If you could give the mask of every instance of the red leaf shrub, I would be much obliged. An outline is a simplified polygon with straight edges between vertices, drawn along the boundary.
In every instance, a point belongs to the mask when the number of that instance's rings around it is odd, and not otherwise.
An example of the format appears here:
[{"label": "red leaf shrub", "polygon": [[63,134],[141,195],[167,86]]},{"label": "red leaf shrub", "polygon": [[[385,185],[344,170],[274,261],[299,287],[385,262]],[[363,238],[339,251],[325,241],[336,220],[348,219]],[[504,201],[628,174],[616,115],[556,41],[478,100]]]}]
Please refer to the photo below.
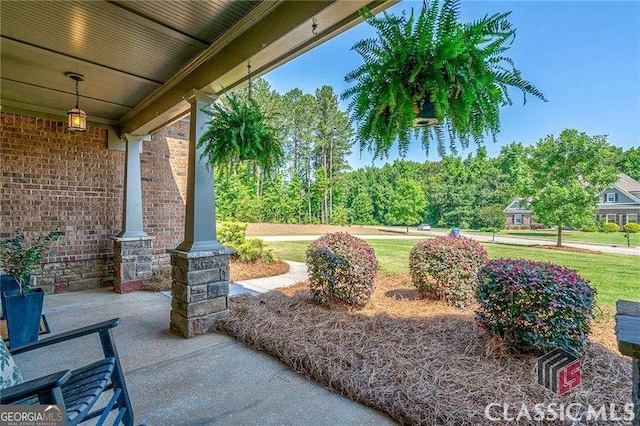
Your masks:
[{"label": "red leaf shrub", "polygon": [[485,264],[488,259],[487,253],[484,247],[474,240],[465,237],[455,236],[443,236],[417,243],[411,250],[409,260],[410,271],[413,283],[421,297],[429,297],[441,299],[454,306],[465,307],[473,298],[477,282],[477,273],[480,267]]},{"label": "red leaf shrub", "polygon": [[310,244],[306,252],[306,262],[308,267],[310,287],[313,298],[322,303],[333,301],[338,301],[353,307],[362,307],[367,303],[374,289],[374,281],[376,277],[378,264],[373,248],[363,240],[346,233],[332,233],[324,236]]},{"label": "red leaf shrub", "polygon": [[478,273],[479,282],[476,298],[480,305],[476,313],[476,322],[483,328],[502,338],[508,347],[518,352],[540,354],[559,347],[574,351],[580,351],[586,343],[595,304],[595,289],[590,286],[588,281],[582,278],[573,270],[549,263],[534,262],[520,259],[496,259],[488,262]]}]

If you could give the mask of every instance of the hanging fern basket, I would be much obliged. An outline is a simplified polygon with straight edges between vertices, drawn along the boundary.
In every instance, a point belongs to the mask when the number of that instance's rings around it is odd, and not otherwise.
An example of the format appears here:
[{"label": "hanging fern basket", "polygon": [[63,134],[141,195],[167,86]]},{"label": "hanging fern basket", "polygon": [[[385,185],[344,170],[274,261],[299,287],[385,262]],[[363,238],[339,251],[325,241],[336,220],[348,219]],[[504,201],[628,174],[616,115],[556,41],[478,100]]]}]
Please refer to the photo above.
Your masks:
[{"label": "hanging fern basket", "polygon": [[265,172],[270,172],[278,166],[283,155],[282,143],[277,137],[276,131],[268,122],[268,117],[264,114],[256,101],[249,96],[245,99],[234,93],[227,96],[223,102],[216,102],[210,110],[203,110],[211,119],[208,123],[208,128],[198,142],[198,147],[205,147],[201,157],[206,160],[209,166],[218,168],[222,171],[232,171],[235,165],[245,162],[253,162]]}]

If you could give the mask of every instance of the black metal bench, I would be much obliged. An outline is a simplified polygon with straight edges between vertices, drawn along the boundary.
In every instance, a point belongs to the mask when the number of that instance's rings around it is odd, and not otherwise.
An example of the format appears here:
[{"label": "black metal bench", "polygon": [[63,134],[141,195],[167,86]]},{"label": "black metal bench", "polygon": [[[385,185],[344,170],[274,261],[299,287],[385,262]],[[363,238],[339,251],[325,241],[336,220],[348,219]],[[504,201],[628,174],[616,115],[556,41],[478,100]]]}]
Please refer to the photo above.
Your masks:
[{"label": "black metal bench", "polygon": [[632,383],[632,398],[634,405],[634,409],[635,417],[632,424],[634,426],[640,426],[640,303],[622,300],[617,301],[616,325],[615,329],[617,337],[619,351],[624,355],[632,357],[633,370]]},{"label": "black metal bench", "polygon": [[[10,350],[11,354],[15,355],[93,334],[98,334],[105,357],[74,371],[65,370],[2,390],[0,400],[1,404],[56,404],[65,408],[67,416],[65,424],[73,426],[90,419],[100,416],[98,424],[102,424],[112,410],[118,410],[114,424],[133,425],[134,417],[117,351],[110,330],[117,326],[118,318],[54,336]],[[102,394],[113,389],[105,406],[91,411]]]}]

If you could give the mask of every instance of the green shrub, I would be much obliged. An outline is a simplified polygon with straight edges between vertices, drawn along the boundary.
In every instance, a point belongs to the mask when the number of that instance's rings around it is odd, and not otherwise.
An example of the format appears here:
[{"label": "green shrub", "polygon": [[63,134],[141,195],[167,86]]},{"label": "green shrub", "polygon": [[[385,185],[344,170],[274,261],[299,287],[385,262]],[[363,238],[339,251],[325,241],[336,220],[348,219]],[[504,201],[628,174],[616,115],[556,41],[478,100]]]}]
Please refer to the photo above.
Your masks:
[{"label": "green shrub", "polygon": [[313,298],[317,301],[323,303],[331,301],[338,301],[353,307],[361,307],[365,305],[373,292],[378,263],[373,248],[363,240],[346,233],[332,233],[324,236],[310,244],[306,252],[306,262],[308,267],[310,287]]},{"label": "green shrub", "polygon": [[582,232],[600,232],[600,227],[596,224],[590,224],[588,225],[583,225],[581,229]]},{"label": "green shrub", "polygon": [[574,351],[580,351],[586,343],[590,330],[590,323],[593,318],[596,291],[587,280],[581,278],[576,271],[558,265],[517,259],[496,259],[488,262],[478,273],[478,286],[476,298],[480,306],[476,312],[476,321],[481,327],[502,338],[507,346],[513,350],[522,353],[540,354],[558,347]]},{"label": "green shrub", "polygon": [[483,246],[474,240],[465,237],[445,236],[424,241],[417,244],[411,250],[409,260],[410,271],[413,283],[421,297],[430,297],[443,300],[452,305],[460,307],[466,306],[473,298],[477,282],[477,273],[480,267],[485,264],[488,259],[487,253]]},{"label": "green shrub", "polygon": [[220,243],[224,245],[229,246],[233,248],[240,245],[245,241],[246,237],[246,233],[248,225],[235,222],[220,222],[217,227],[217,238]]},{"label": "green shrub", "polygon": [[602,226],[604,227],[604,232],[618,232],[620,231],[620,227],[615,223],[606,223]]},{"label": "green shrub", "polygon": [[623,229],[625,232],[634,233],[640,233],[640,224],[631,222],[624,225]]},{"label": "green shrub", "polygon": [[263,240],[255,238],[246,239],[247,224],[242,224],[235,222],[223,222],[218,225],[217,232],[217,237],[219,242],[224,245],[234,249],[236,253],[232,257],[246,263],[254,263],[260,260],[266,263],[273,263],[277,261],[271,249],[268,249],[266,244]]}]

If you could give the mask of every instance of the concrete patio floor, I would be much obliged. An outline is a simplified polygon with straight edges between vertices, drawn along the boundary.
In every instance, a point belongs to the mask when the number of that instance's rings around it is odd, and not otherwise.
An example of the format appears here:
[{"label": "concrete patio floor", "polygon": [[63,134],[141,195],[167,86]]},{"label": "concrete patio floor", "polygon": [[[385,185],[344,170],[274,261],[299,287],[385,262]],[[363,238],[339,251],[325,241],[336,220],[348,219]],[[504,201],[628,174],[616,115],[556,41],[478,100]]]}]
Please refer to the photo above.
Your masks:
[{"label": "concrete patio floor", "polygon": [[[103,289],[46,296],[44,309],[52,335],[119,316],[120,322],[114,333],[134,409],[136,424],[159,425],[346,425],[365,425],[394,424],[389,418],[377,411],[353,402],[295,373],[286,366],[265,353],[253,351],[229,336],[214,333],[190,339],[181,338],[168,331],[170,304],[170,298],[161,293],[142,292],[119,294]],[[80,367],[101,353],[97,336],[88,336],[70,344],[51,347],[15,358],[27,380],[52,372]]]}]

